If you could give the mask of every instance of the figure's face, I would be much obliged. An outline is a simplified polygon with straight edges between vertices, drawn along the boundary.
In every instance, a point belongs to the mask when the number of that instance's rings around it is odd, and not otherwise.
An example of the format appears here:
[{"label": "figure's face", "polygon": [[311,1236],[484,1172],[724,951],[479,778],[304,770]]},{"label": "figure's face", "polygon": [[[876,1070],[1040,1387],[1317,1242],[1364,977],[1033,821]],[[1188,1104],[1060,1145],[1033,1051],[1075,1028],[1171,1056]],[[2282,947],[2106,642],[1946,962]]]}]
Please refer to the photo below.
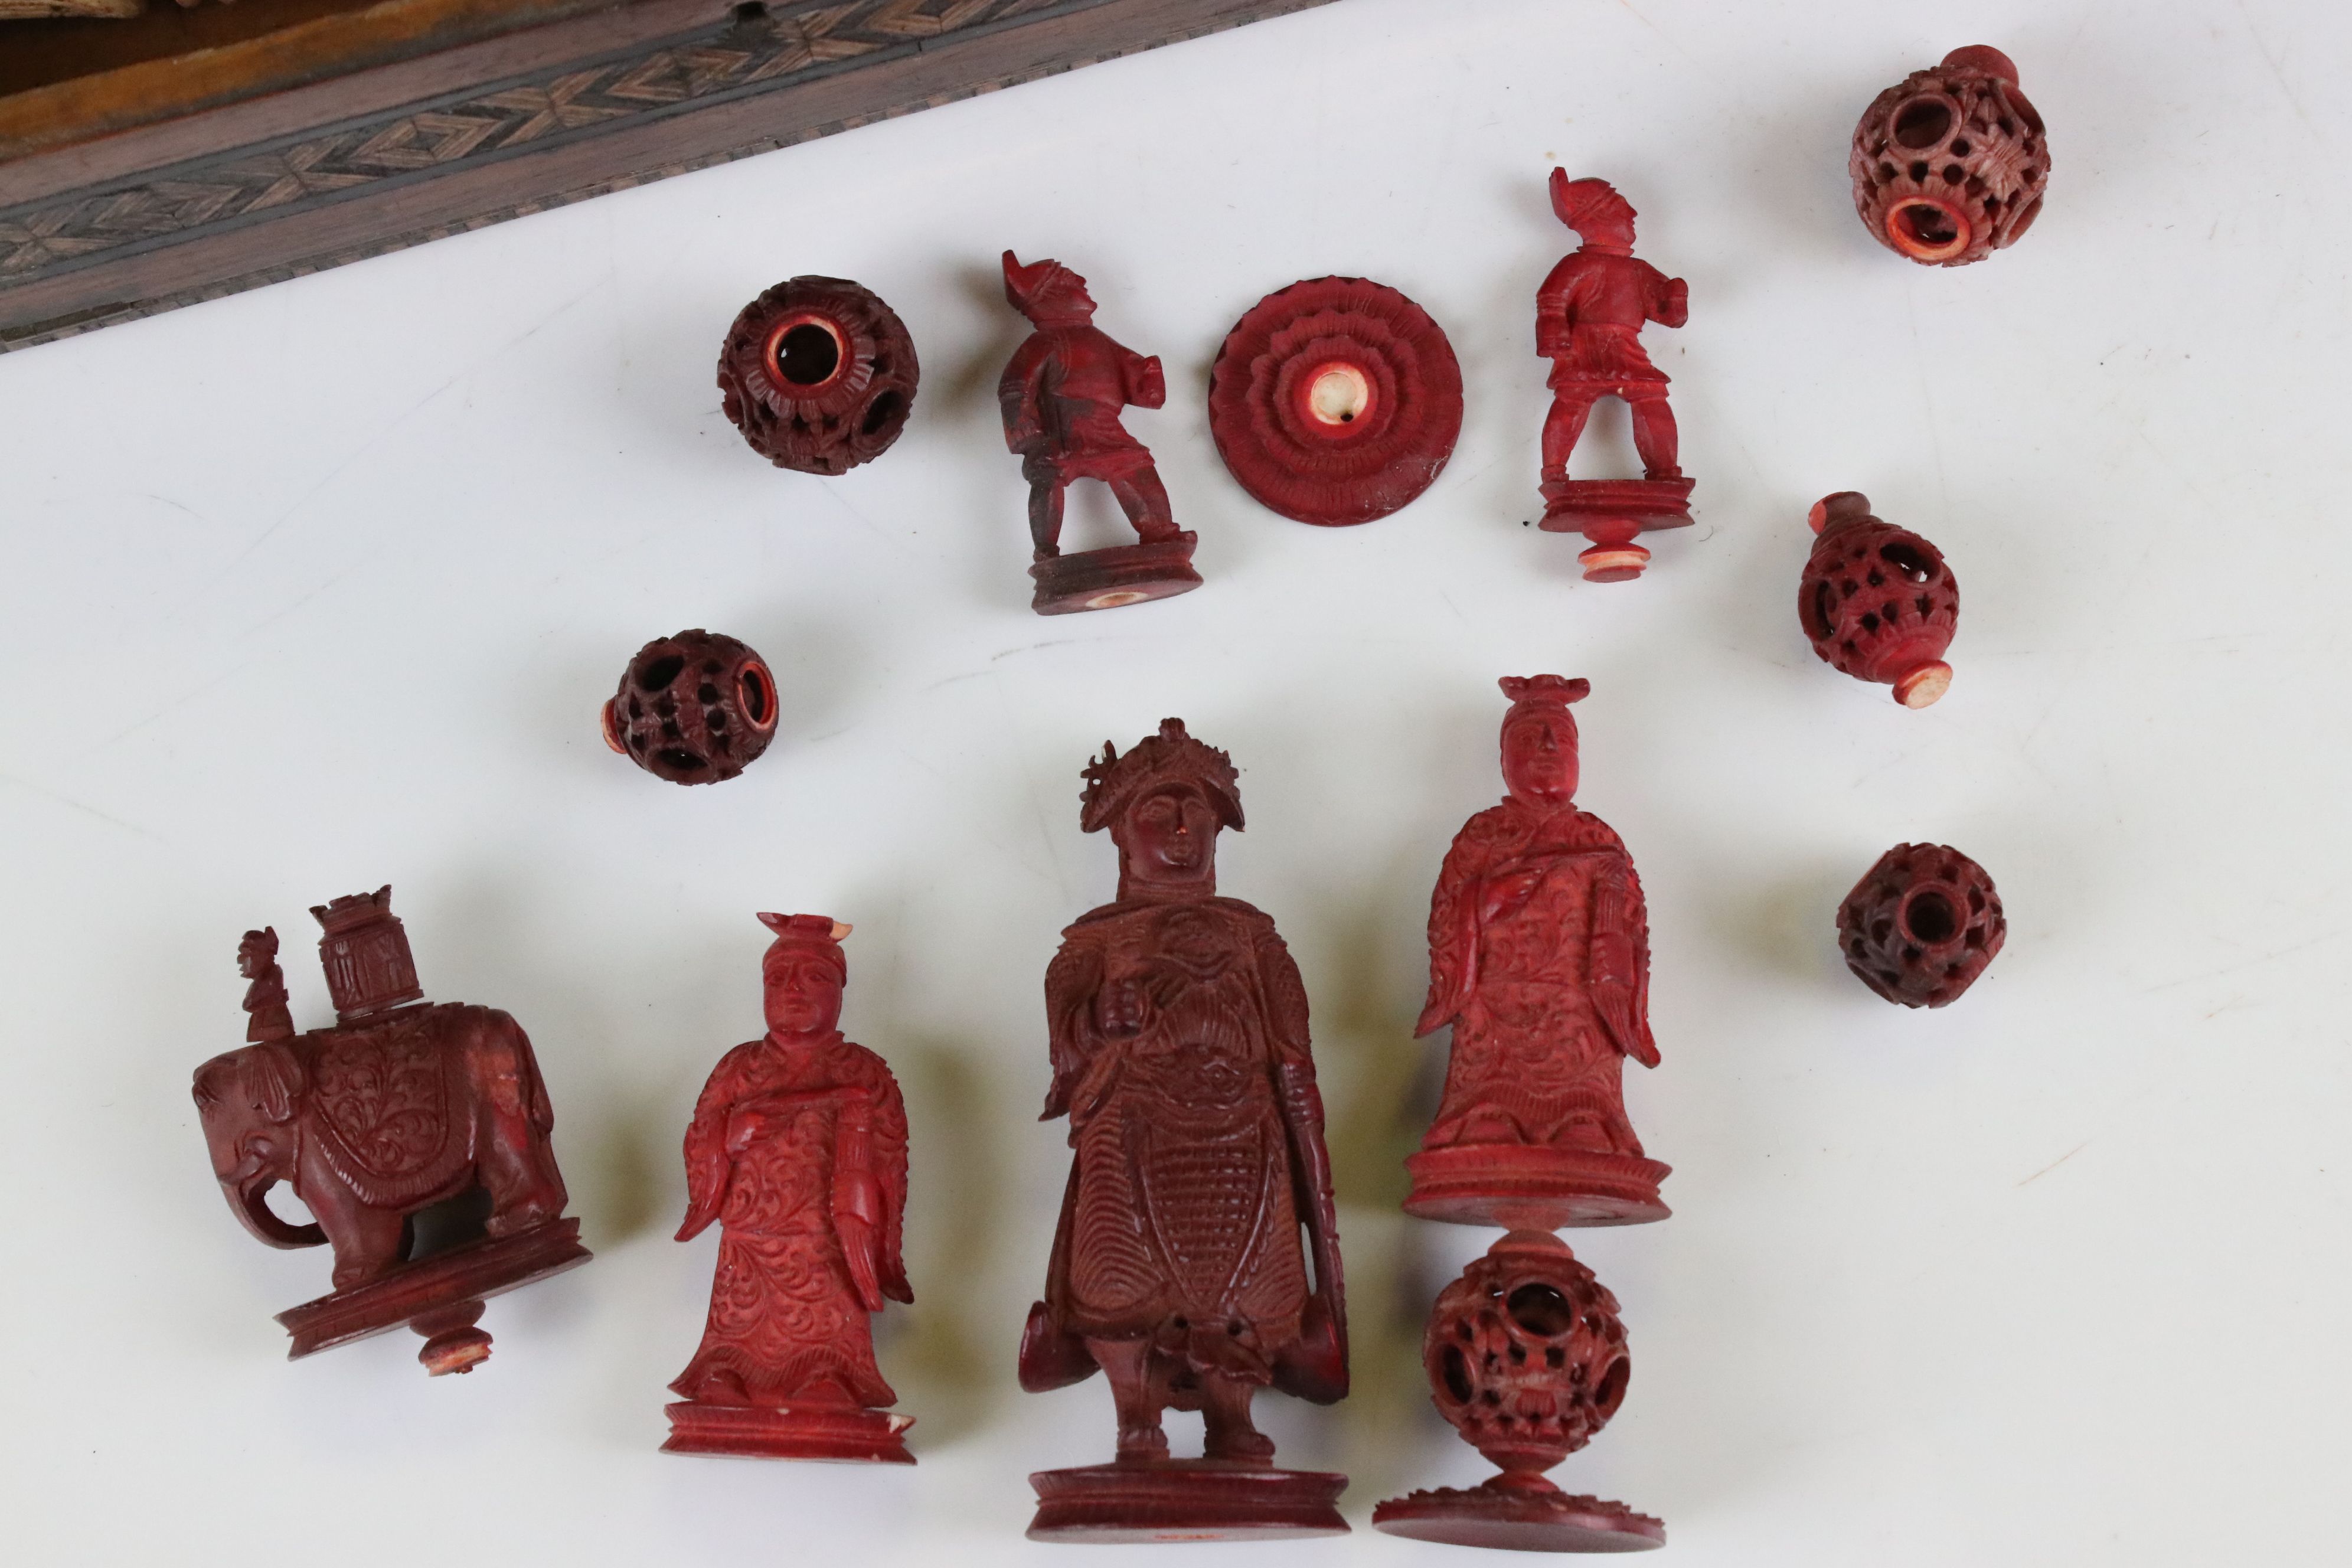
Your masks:
[{"label": "figure's face", "polygon": [[776,962],[766,970],[764,1001],[765,1017],[772,1032],[781,1035],[806,1035],[830,1032],[838,1023],[844,986],[832,962],[817,953],[793,954]]},{"label": "figure's face", "polygon": [[1129,808],[1118,837],[1126,871],[1132,879],[1151,883],[1178,884],[1205,881],[1213,876],[1214,839],[1220,826],[1214,807],[1202,791],[1192,785],[1173,785],[1149,795]]},{"label": "figure's face", "polygon": [[1572,723],[1563,712],[1540,710],[1517,718],[1505,726],[1502,737],[1502,766],[1507,784],[1513,795],[1547,804],[1563,804],[1571,798],[1579,781],[1579,762]]}]

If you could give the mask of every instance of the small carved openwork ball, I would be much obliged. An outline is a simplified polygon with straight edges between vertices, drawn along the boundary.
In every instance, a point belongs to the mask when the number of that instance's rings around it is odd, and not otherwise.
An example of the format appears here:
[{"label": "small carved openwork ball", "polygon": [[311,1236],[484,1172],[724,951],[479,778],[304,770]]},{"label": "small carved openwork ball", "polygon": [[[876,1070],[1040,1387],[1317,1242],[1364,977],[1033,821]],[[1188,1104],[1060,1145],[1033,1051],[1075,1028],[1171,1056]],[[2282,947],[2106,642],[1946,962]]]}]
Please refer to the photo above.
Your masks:
[{"label": "small carved openwork ball", "polygon": [[1991,879],[1977,862],[1947,846],[1902,844],[1892,848],[1873,866],[1843,901],[1837,918],[1841,951],[1853,973],[1885,1000],[1914,1007],[1941,1007],[1960,996],[2001,950],[2006,935],[2005,914]]},{"label": "small carved openwork ball", "polygon": [[1424,1333],[1424,1363],[1439,1413],[1505,1474],[1539,1474],[1585,1445],[1614,1415],[1625,1394],[1631,1370],[1625,1334],[1613,1297],[1555,1235],[1513,1230],[1440,1293]]},{"label": "small carved openwork ball", "polygon": [[657,776],[680,784],[709,784],[733,778],[766,751],[779,721],[777,690],[770,667],[752,649],[735,638],[698,629],[650,641],[633,658],[617,691],[603,708],[603,731],[609,746]]},{"label": "small carved openwork ball", "polygon": [[719,357],[718,377],[725,413],[751,447],[782,468],[832,477],[879,456],[896,441],[908,422],[919,375],[913,341],[895,311],[873,292],[847,280],[805,275],[776,285],[744,308],[730,328]]},{"label": "small carved openwork ball", "polygon": [[1839,492],[1814,504],[1808,520],[1817,537],[1801,577],[1798,607],[1801,625],[1818,657],[1842,672],[1863,680],[1892,685],[1896,700],[1910,708],[1927,707],[1946,693],[1954,673],[1943,658],[1955,633],[1959,605],[1957,581],[1937,548],[1923,537],[1871,516],[1867,498],[1858,492]]},{"label": "small carved openwork ball", "polygon": [[1935,68],[1916,72],[1874,99],[1855,128],[1849,162],[1855,204],[1864,226],[1882,245],[1923,265],[1958,266],[1978,261],[2020,239],[2039,215],[2052,166],[2042,119],[2019,88],[2017,68],[2005,54],[1986,45],[1956,49]]},{"label": "small carved openwork ball", "polygon": [[1415,302],[1394,289],[1369,280],[1337,277],[1304,281],[1268,295],[1244,314],[1227,335],[1212,370],[1208,407],[1213,441],[1230,473],[1255,500],[1285,517],[1326,527],[1359,524],[1393,512],[1421,495],[1442,471],[1458,439],[1464,412],[1460,366],[1443,331]]}]

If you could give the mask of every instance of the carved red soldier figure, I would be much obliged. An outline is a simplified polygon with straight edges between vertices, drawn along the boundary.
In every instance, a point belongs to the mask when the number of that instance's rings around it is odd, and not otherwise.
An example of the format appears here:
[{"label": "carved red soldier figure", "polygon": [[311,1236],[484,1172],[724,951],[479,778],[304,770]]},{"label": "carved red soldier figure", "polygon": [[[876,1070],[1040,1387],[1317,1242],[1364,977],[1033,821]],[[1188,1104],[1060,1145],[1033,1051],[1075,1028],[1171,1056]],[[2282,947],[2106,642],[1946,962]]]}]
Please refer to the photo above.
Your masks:
[{"label": "carved red soldier figure", "polygon": [[[291,1358],[407,1325],[428,1340],[418,1357],[432,1373],[464,1373],[490,1354],[491,1336],[476,1327],[487,1298],[588,1261],[551,1147],[551,1107],[527,1036],[508,1013],[482,1006],[425,1003],[402,922],[389,911],[389,887],[313,908],[337,1026],[294,1034],[272,929],[247,932],[239,948],[239,970],[247,978],[248,1046],[209,1060],[194,1073],[194,1092],[216,1174],[233,1211],[260,1240],[280,1248],[332,1245],[334,1292],[277,1315],[292,1335]],[[268,1191],[282,1181],[310,1210],[315,1223],[292,1226],[268,1207]],[[468,1218],[458,1201],[478,1191],[488,1200],[487,1217]]]},{"label": "carved red soldier figure", "polygon": [[898,1084],[879,1056],[844,1038],[838,1028],[846,970],[841,941],[852,929],[823,916],[761,914],[776,936],[762,962],[767,1034],[728,1053],[707,1081],[684,1143],[690,1205],[677,1239],[689,1240],[716,1221],[723,1227],[705,1336],[689,1365],[670,1386],[684,1398],[667,1407],[673,1429],[666,1452],[913,1463],[900,1436],[913,1418],[887,1412],[897,1396],[876,1365],[871,1321],[887,1299],[912,1302],[902,1258],[908,1131]]},{"label": "carved red soldier figure", "polygon": [[[1024,265],[1007,249],[1002,260],[1007,299],[1035,328],[1006,366],[997,389],[1007,446],[1024,458],[1024,474],[1031,485],[1029,516],[1034,551],[1033,609],[1043,615],[1109,608],[1185,593],[1202,583],[1191,562],[1197,535],[1179,529],[1148,448],[1124,429],[1119,414],[1127,405],[1157,409],[1166,402],[1160,361],[1128,349],[1091,323],[1097,307],[1081,277],[1054,259]],[[1068,483],[1082,477],[1105,481],[1139,535],[1139,543],[1064,556],[1058,546]]]},{"label": "carved red soldier figure", "polygon": [[1466,823],[1445,857],[1433,898],[1429,928],[1431,986],[1417,1034],[1453,1026],[1450,1064],[1442,1105],[1419,1152],[1407,1161],[1414,1181],[1406,1211],[1423,1217],[1532,1229],[1652,1221],[1668,1215],[1656,1189],[1670,1168],[1646,1157],[1623,1110],[1622,1061],[1659,1062],[1647,1018],[1648,938],[1642,887],[1617,833],[1571,801],[1579,782],[1578,731],[1570,705],[1588,695],[1588,681],[1544,675],[1500,682],[1512,705],[1502,724],[1501,751],[1507,796]]},{"label": "carved red soldier figure", "polygon": [[[1045,983],[1054,1074],[1045,1116],[1069,1118],[1073,1163],[1043,1300],[1033,1308],[1020,1352],[1022,1384],[1034,1393],[1107,1373],[1119,1425],[1117,1464],[1033,1475],[1040,1500],[1032,1537],[1122,1540],[1340,1532],[1346,1528],[1333,1506],[1344,1477],[1274,1469],[1274,1445],[1250,1420],[1252,1397],[1267,1385],[1322,1404],[1339,1400],[1348,1388],[1344,1300],[1329,1173],[1301,979],[1270,918],[1249,904],[1216,895],[1215,836],[1244,825],[1233,763],[1171,720],[1122,757],[1112,748],[1086,770],[1083,828],[1109,831],[1121,858],[1118,899],[1069,926]],[[1171,1460],[1160,1417],[1167,1407],[1204,1413],[1205,1457]]]},{"label": "carved red soldier figure", "polygon": [[[1668,378],[1654,365],[1639,341],[1645,322],[1680,328],[1687,320],[1687,285],[1633,256],[1635,211],[1610,184],[1596,178],[1572,180],[1556,167],[1549,184],[1554,214],[1581,237],[1582,246],[1556,267],[1538,291],[1537,352],[1555,363],[1549,383],[1555,399],[1542,433],[1541,451],[1545,531],[1583,532],[1592,543],[1578,557],[1590,582],[1622,581],[1639,576],[1651,553],[1633,540],[1643,531],[1689,525],[1688,500],[1693,485],[1678,467],[1678,433],[1667,397]],[[1626,403],[1644,474],[1641,480],[1571,480],[1567,467],[1596,401],[1612,395]]]}]

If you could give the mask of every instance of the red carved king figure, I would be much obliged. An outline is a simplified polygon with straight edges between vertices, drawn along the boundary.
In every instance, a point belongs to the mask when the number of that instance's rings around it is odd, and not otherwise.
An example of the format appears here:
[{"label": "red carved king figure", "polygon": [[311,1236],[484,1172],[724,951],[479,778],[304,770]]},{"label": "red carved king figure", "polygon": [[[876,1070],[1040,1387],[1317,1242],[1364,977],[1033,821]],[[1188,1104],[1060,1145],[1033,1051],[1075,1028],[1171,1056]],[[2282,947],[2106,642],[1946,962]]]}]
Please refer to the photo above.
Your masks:
[{"label": "red carved king figure", "polygon": [[690,1239],[715,1221],[723,1227],[706,1331],[694,1359],[670,1387],[684,1398],[670,1405],[670,1452],[913,1463],[900,1436],[912,1418],[887,1411],[897,1397],[876,1365],[870,1319],[888,1299],[911,1303],[900,1247],[907,1188],[907,1123],[898,1088],[886,1063],[837,1030],[846,969],[840,941],[851,929],[822,916],[761,914],[775,936],[762,963],[768,1034],[726,1055],[705,1085],[684,1143],[690,1205],[677,1239]]},{"label": "red carved king figure", "polygon": [[1429,929],[1431,987],[1416,1032],[1453,1026],[1451,1058],[1441,1110],[1410,1165],[1414,1187],[1404,1207],[1421,1217],[1544,1230],[1566,1225],[1627,1224],[1666,1217],[1656,1188],[1670,1168],[1646,1157],[1622,1108],[1622,1059],[1658,1063],[1647,1017],[1648,938],[1642,887],[1625,847],[1608,825],[1572,804],[1579,778],[1577,728],[1570,706],[1589,693],[1588,681],[1542,675],[1500,682],[1512,705],[1502,725],[1501,752],[1507,797],[1468,820],[1445,857],[1433,899]]},{"label": "red carved king figure", "polygon": [[[1119,1422],[1117,1464],[1033,1475],[1040,1501],[1032,1537],[1100,1541],[1337,1532],[1346,1530],[1333,1506],[1344,1477],[1274,1469],[1275,1445],[1251,1423],[1252,1397],[1266,1385],[1322,1404],[1343,1397],[1347,1384],[1344,1304],[1328,1167],[1301,977],[1268,916],[1215,891],[1215,836],[1244,825],[1233,763],[1171,720],[1122,757],[1112,748],[1087,770],[1082,826],[1109,832],[1121,855],[1118,898],[1070,925],[1045,981],[1054,1077],[1044,1115],[1069,1118],[1074,1161],[1042,1301],[1033,1308],[1019,1357],[1023,1386],[1038,1392],[1107,1373]],[[1160,1418],[1167,1406],[1204,1413],[1205,1457],[1171,1460]]]}]

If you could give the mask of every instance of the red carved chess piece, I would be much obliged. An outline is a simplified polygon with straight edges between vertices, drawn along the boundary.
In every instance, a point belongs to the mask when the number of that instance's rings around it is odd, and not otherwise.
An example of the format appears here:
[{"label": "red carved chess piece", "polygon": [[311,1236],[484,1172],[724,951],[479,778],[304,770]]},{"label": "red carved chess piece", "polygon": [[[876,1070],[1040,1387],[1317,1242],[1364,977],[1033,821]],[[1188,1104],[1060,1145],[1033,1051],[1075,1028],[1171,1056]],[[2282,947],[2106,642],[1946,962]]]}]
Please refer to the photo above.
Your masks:
[{"label": "red carved chess piece", "polygon": [[1358,524],[1394,512],[1420,495],[1442,471],[1458,438],[1463,415],[1461,371],[1444,333],[1417,304],[1395,289],[1360,279],[1329,277],[1295,284],[1264,298],[1240,319],[1225,339],[1211,374],[1209,405],[1212,436],[1231,474],[1256,500],[1286,518],[1328,527]]},{"label": "red carved chess piece", "polygon": [[860,285],[843,279],[804,275],[770,288],[738,313],[723,345],[717,372],[724,412],[751,447],[780,468],[831,477],[878,457],[898,439],[908,421],[920,373],[914,346],[903,323],[887,303]]},{"label": "red carved chess piece", "polygon": [[1512,1230],[1440,1294],[1424,1333],[1424,1365],[1440,1415],[1503,1472],[1476,1488],[1421,1490],[1377,1505],[1372,1522],[1384,1532],[1457,1545],[1553,1552],[1624,1552],[1664,1545],[1663,1522],[1612,1500],[1564,1493],[1542,1474],[1587,1444],[1616,1412],[1626,1393],[1631,1363],[1614,1298],[1556,1237],[1545,1231]]},{"label": "red carved chess piece", "polygon": [[1613,829],[1572,804],[1580,778],[1577,729],[1570,705],[1589,694],[1588,681],[1544,674],[1499,683],[1512,703],[1500,734],[1507,799],[1469,819],[1448,851],[1432,900],[1430,992],[1417,1033],[1453,1026],[1449,1068],[1439,1112],[1408,1167],[1413,1181],[1404,1209],[1423,1218],[1504,1226],[1509,1232],[1439,1297],[1424,1336],[1424,1360],[1439,1412],[1504,1472],[1476,1489],[1424,1490],[1380,1503],[1373,1522],[1384,1531],[1462,1545],[1579,1552],[1642,1550],[1664,1544],[1663,1523],[1612,1501],[1562,1493],[1541,1474],[1590,1440],[1622,1402],[1629,1364],[1614,1299],[1550,1232],[1555,1226],[1627,1225],[1667,1217],[1657,1186],[1670,1168],[1645,1156],[1622,1107],[1622,1059],[1659,1063],[1647,1019],[1648,939],[1643,892],[1629,855]]},{"label": "red carved chess piece", "polygon": [[776,687],[772,672],[758,654],[734,637],[696,629],[647,642],[630,661],[616,693],[602,709],[602,731],[609,747],[658,777],[685,785],[732,779],[765,752],[779,722]]},{"label": "red carved chess piece", "polygon": [[[1069,1118],[1073,1163],[1042,1300],[1032,1308],[1018,1358],[1022,1386],[1037,1393],[1107,1373],[1119,1425],[1116,1463],[1033,1474],[1040,1504],[1029,1532],[1034,1540],[1192,1540],[1345,1532],[1334,1504],[1345,1477],[1274,1468],[1275,1445],[1251,1424],[1252,1397],[1266,1385],[1325,1405],[1345,1396],[1348,1381],[1344,1299],[1330,1178],[1301,979],[1270,918],[1247,903],[1216,895],[1214,851],[1219,830],[1244,826],[1234,764],[1172,719],[1122,757],[1112,748],[1086,770],[1082,827],[1108,830],[1120,856],[1118,898],[1067,927],[1045,984],[1054,1070],[1045,1116]],[[1171,1459],[1160,1419],[1170,1407],[1204,1414],[1203,1458]]]},{"label": "red carved chess piece", "polygon": [[1817,537],[1800,580],[1800,622],[1819,658],[1858,679],[1892,685],[1896,701],[1914,709],[1935,703],[1949,687],[1953,670],[1942,658],[1956,630],[1958,602],[1957,582],[1937,548],[1916,533],[1892,526],[1870,514],[1868,498],[1858,492],[1841,492],[1825,498],[1810,509],[1809,522]]},{"label": "red carved chess piece", "polygon": [[1659,1059],[1647,1018],[1648,942],[1643,895],[1631,858],[1614,830],[1571,803],[1579,781],[1578,732],[1570,705],[1588,694],[1588,681],[1545,675],[1500,682],[1512,705],[1501,727],[1505,800],[1469,819],[1447,853],[1433,897],[1429,928],[1431,988],[1416,1033],[1454,1026],[1444,1100],[1420,1151],[1407,1161],[1413,1184],[1404,1209],[1421,1217],[1529,1229],[1637,1223],[1667,1217],[1657,1186],[1671,1168],[1646,1157],[1624,1111],[1621,1078],[1624,1058],[1654,1067]]},{"label": "red carved chess piece", "polygon": [[2051,170],[2042,120],[2019,89],[2017,68],[2005,54],[1986,45],[1954,49],[1937,67],[1914,72],[1873,100],[1853,133],[1849,166],[1856,210],[1877,242],[1923,265],[1958,266],[1979,261],[2020,239],[2039,215]]},{"label": "red carved chess piece", "polygon": [[[232,1210],[256,1237],[275,1247],[332,1247],[334,1292],[277,1315],[292,1336],[291,1359],[406,1325],[427,1338],[418,1358],[432,1373],[464,1373],[489,1355],[491,1337],[475,1326],[485,1300],[587,1261],[550,1142],[552,1115],[545,1086],[525,1033],[506,1012],[462,1004],[425,1004],[389,887],[313,908],[337,1026],[297,1035],[287,1014],[274,930],[247,932],[238,958],[247,980],[248,1046],[211,1059],[194,1073],[194,1093],[216,1174]],[[292,1226],[269,1209],[267,1192],[282,1181],[312,1213],[314,1224]],[[460,1201],[478,1192],[488,1201],[487,1218],[470,1226]]]},{"label": "red carved chess piece", "polygon": [[1840,906],[1837,921],[1841,949],[1852,972],[1882,998],[1907,1006],[1942,1007],[1964,994],[2000,952],[2006,939],[2006,916],[1991,879],[1977,862],[1947,846],[1901,844],[1889,850],[1867,871]]},{"label": "red carved chess piece", "polygon": [[[1639,576],[1651,552],[1633,540],[1642,531],[1688,526],[1691,481],[1678,466],[1678,432],[1668,400],[1668,378],[1653,364],[1639,341],[1646,321],[1677,329],[1687,321],[1687,285],[1633,257],[1635,210],[1605,180],[1570,180],[1562,169],[1553,169],[1549,188],[1555,216],[1581,237],[1581,246],[1555,268],[1538,291],[1537,352],[1555,363],[1549,383],[1555,398],[1543,430],[1541,487],[1547,508],[1539,527],[1551,531],[1581,531],[1591,543],[1579,555],[1587,581],[1613,583]],[[1606,395],[1626,403],[1644,474],[1640,480],[1570,479],[1566,469],[1595,402]]]},{"label": "red carved chess piece", "polygon": [[[1166,398],[1160,361],[1129,350],[1091,323],[1097,307],[1081,277],[1050,258],[1023,265],[1009,249],[1002,257],[1006,298],[1035,328],[1009,362],[997,388],[1007,446],[1024,459],[1023,471],[1031,487],[1029,519],[1034,550],[1033,609],[1041,616],[1111,608],[1189,592],[1202,581],[1191,564],[1197,535],[1176,528],[1168,496],[1147,447],[1126,432],[1118,417],[1123,407],[1160,408]],[[1066,489],[1077,478],[1106,482],[1139,536],[1139,543],[1064,555],[1059,547]]]},{"label": "red carved chess piece", "polygon": [[730,1051],[707,1080],[684,1143],[690,1205],[677,1239],[688,1240],[716,1221],[723,1227],[706,1331],[697,1354],[671,1386],[683,1399],[667,1406],[673,1431],[664,1451],[765,1458],[914,1463],[901,1438],[913,1418],[887,1411],[897,1397],[876,1365],[871,1320],[887,1299],[912,1302],[900,1250],[907,1191],[907,1122],[898,1083],[879,1056],[845,1039],[837,1028],[846,973],[841,941],[851,928],[823,916],[761,914],[776,936],[762,962],[767,1035]]}]

